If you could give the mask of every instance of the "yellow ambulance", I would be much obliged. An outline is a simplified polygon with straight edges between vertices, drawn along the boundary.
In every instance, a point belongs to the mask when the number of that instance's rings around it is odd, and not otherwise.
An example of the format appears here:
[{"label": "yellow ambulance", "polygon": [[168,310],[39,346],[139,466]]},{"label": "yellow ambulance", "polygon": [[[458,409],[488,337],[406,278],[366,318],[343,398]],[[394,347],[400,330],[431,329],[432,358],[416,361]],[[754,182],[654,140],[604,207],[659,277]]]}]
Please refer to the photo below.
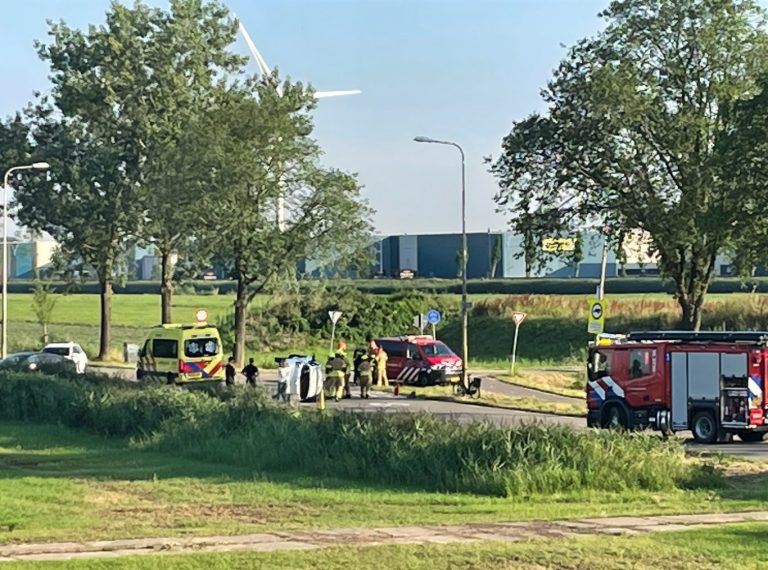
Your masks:
[{"label": "yellow ambulance", "polygon": [[137,380],[152,378],[164,379],[168,384],[174,384],[219,381],[224,381],[224,358],[218,329],[214,326],[200,322],[192,325],[169,324],[160,325],[151,329],[145,342],[140,349],[136,373]]}]

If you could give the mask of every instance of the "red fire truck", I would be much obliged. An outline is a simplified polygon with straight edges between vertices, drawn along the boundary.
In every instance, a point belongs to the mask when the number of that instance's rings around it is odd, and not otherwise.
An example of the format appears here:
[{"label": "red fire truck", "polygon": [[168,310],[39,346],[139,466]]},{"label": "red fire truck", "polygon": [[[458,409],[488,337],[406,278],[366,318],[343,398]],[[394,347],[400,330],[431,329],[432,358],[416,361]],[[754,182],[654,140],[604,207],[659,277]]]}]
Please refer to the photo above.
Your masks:
[{"label": "red fire truck", "polygon": [[691,430],[696,441],[706,443],[729,441],[734,433],[746,442],[760,441],[768,431],[768,383],[768,331],[716,332],[651,331],[599,337],[589,350],[588,357],[586,394],[588,409],[588,427],[652,428],[666,433]]}]

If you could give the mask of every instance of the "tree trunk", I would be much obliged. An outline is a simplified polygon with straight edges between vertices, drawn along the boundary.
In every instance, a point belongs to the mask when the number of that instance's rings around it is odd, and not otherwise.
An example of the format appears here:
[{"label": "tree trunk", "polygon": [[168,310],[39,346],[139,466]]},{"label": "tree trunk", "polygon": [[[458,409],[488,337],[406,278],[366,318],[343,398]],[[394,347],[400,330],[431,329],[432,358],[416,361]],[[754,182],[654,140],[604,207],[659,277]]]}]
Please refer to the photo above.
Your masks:
[{"label": "tree trunk", "polygon": [[112,289],[111,276],[100,278],[100,305],[101,310],[100,331],[99,360],[107,360],[109,357],[109,353],[111,341],[111,311]]},{"label": "tree trunk", "polygon": [[238,278],[234,317],[235,339],[233,354],[236,364],[239,368],[243,366],[245,353],[246,315],[248,302],[247,297],[247,288],[241,275]]},{"label": "tree trunk", "polygon": [[44,345],[48,344],[49,340],[48,329],[47,323],[43,323],[42,327],[43,331],[43,343]]},{"label": "tree trunk", "polygon": [[169,249],[162,248],[161,253],[161,322],[164,324],[172,322],[172,299],[173,291],[172,274],[171,253]]},{"label": "tree trunk", "polygon": [[692,301],[688,298],[679,298],[678,300],[681,310],[681,328],[686,330],[697,331],[700,329],[701,325],[703,301],[703,295],[698,301]]}]

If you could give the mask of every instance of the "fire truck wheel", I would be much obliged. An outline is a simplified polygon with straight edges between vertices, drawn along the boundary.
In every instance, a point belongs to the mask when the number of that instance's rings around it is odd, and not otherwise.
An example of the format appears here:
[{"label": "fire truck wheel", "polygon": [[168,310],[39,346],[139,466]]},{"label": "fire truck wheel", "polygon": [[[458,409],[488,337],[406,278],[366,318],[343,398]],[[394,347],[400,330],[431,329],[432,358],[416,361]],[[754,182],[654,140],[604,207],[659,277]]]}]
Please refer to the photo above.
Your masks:
[{"label": "fire truck wheel", "polygon": [[627,413],[623,406],[619,404],[608,404],[603,411],[602,416],[602,421],[601,423],[603,428],[618,429],[628,429],[628,418]]},{"label": "fire truck wheel", "polygon": [[425,387],[429,385],[429,376],[427,373],[423,372],[419,374],[418,381],[418,385],[422,387]]},{"label": "fire truck wheel", "polygon": [[744,442],[758,442],[763,441],[766,432],[746,431],[742,431],[738,433],[739,438]]},{"label": "fire truck wheel", "polygon": [[714,416],[711,411],[700,411],[695,414],[691,424],[691,428],[695,441],[699,443],[712,443],[716,441],[717,437],[717,428]]}]

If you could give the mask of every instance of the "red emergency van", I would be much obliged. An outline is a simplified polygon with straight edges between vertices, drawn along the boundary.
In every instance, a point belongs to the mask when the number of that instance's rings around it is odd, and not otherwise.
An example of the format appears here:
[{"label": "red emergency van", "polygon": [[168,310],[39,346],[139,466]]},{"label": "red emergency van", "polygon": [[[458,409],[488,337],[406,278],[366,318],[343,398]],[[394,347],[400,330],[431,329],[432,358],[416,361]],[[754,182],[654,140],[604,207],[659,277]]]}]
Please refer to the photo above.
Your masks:
[{"label": "red emergency van", "polygon": [[411,335],[413,336],[384,337],[375,339],[376,344],[387,352],[387,376],[390,382],[398,382],[404,384],[415,384],[420,385],[456,383],[461,380],[462,360],[446,344],[428,335]]}]

